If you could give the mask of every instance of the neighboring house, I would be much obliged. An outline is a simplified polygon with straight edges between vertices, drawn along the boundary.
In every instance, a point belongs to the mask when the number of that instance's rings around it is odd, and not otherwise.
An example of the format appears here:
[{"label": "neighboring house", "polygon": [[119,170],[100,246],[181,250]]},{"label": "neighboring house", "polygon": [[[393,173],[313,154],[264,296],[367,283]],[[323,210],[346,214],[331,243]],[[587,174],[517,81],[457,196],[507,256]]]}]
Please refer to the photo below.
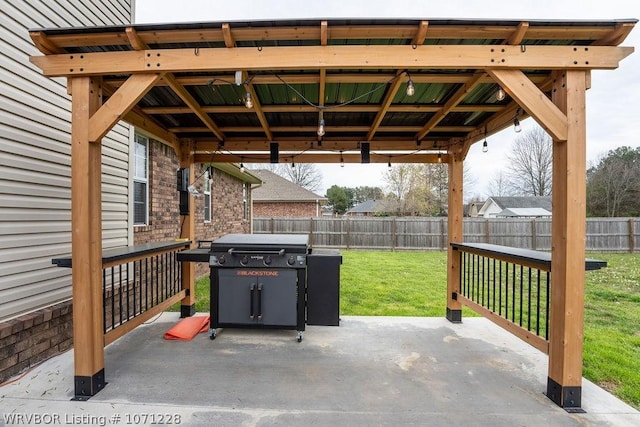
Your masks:
[{"label": "neighboring house", "polygon": [[528,196],[526,197],[489,197],[487,200],[477,212],[477,217],[491,218],[498,217],[517,217],[524,218],[551,217],[551,196]]},{"label": "neighboring house", "polygon": [[370,199],[355,206],[348,210],[345,215],[350,216],[386,216],[393,215],[397,210],[397,203],[387,200],[372,200]]},{"label": "neighboring house", "polygon": [[254,175],[258,177],[262,180],[261,184],[254,185],[252,190],[253,202],[253,217],[317,217],[322,216],[322,206],[326,204],[327,198],[318,195],[270,171],[263,169],[249,171]]},{"label": "neighboring house", "polygon": [[[45,27],[96,26],[132,23],[133,0],[31,0],[22,2],[4,1],[0,10],[0,29],[3,47],[0,51],[0,79],[2,86],[0,113],[0,297],[0,382],[72,346],[71,269],[53,266],[52,258],[68,256],[71,251],[71,209],[70,154],[71,104],[65,79],[45,77],[29,60],[30,55],[40,55],[29,36],[28,29]],[[102,140],[102,243],[104,249],[155,241],[172,240],[180,236],[181,221],[175,175],[180,163],[173,149],[140,133],[125,123],[119,123]],[[195,185],[202,195],[196,199],[196,235],[198,239],[213,239],[230,232],[249,232],[251,228],[251,184],[261,181],[232,164],[214,164],[211,186],[203,165],[197,165]],[[206,274],[209,266],[200,266],[197,273]]]}]

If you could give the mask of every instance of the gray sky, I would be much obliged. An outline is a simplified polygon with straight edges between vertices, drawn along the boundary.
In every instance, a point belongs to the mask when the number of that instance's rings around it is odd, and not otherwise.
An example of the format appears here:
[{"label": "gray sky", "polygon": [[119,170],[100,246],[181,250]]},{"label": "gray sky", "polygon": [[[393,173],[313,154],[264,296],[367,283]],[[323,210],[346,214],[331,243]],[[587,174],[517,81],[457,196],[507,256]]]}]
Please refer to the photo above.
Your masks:
[{"label": "gray sky", "polygon": [[[229,2],[205,0],[136,0],[135,23],[191,22],[227,20],[231,21],[320,18],[400,18],[423,19],[437,18],[543,20],[563,19],[568,20],[591,19],[600,20],[633,18],[640,19],[640,0],[487,0],[483,1],[457,0],[436,1],[418,0],[330,0],[314,1],[288,0],[236,0]],[[594,161],[612,149],[625,145],[638,148],[640,143],[640,23],[622,45],[635,47],[636,52],[621,62],[619,69],[593,72],[591,89],[587,93],[587,160]],[[487,196],[487,184],[498,172],[506,167],[506,156],[517,135],[510,128],[488,138],[489,153],[481,153],[481,144],[474,144],[465,162],[470,165],[469,170],[475,179],[472,188],[465,188],[465,199],[477,194]],[[385,186],[381,176],[388,166],[381,164],[346,164],[343,169],[338,165],[318,165],[323,175],[323,191],[335,184],[343,186]],[[523,122],[523,133],[535,125],[531,118]]]}]

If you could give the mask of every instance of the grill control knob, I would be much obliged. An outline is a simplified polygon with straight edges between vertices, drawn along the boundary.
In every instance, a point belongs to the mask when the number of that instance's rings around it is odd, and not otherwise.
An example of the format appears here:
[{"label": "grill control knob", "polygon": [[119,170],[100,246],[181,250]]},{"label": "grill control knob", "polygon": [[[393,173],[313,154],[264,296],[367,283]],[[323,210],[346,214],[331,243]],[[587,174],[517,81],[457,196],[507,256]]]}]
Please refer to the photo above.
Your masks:
[{"label": "grill control knob", "polygon": [[288,265],[293,266],[295,263],[295,257],[293,256],[289,256],[289,257],[287,261]]},{"label": "grill control knob", "polygon": [[264,259],[264,264],[266,265],[270,265],[272,263],[272,259],[271,256],[266,256]]},{"label": "grill control knob", "polygon": [[246,255],[241,258],[241,263],[242,265],[246,265],[247,264],[249,260],[248,255],[247,257]]},{"label": "grill control knob", "polygon": [[225,256],[223,255],[219,255],[218,258],[218,264],[223,265],[221,264],[225,264],[226,260]]}]

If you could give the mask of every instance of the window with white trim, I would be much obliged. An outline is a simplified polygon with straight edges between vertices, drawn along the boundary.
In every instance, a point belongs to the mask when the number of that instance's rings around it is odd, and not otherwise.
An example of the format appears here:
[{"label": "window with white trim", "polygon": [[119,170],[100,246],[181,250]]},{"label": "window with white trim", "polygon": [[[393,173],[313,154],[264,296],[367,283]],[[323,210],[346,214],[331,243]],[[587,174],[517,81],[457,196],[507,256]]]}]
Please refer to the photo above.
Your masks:
[{"label": "window with white trim", "polygon": [[149,139],[143,135],[135,134],[134,160],[133,171],[133,189],[134,221],[134,226],[143,226],[148,224],[148,157]]},{"label": "window with white trim", "polygon": [[211,174],[213,170],[209,168],[205,171],[204,190],[204,223],[211,223],[211,182],[212,178]]}]

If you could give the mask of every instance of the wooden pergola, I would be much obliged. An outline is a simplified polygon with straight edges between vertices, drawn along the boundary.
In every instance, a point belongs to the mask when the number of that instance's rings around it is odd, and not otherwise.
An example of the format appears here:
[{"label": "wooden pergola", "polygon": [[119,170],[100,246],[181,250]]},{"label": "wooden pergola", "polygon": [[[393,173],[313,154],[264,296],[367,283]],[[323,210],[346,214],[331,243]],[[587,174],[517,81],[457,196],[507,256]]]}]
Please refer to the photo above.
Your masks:
[{"label": "wooden pergola", "polygon": [[[552,303],[548,379],[559,406],[574,406],[581,389],[584,292],[586,134],[585,99],[592,69],[615,69],[634,49],[620,46],[637,21],[498,21],[416,20],[330,20],[205,23],[30,30],[31,38],[43,55],[30,58],[48,77],[66,77],[72,100],[72,235],[75,378],[88,378],[93,385],[98,374],[104,379],[104,340],[101,328],[101,139],[122,119],[174,148],[184,167],[203,162],[332,162],[447,163],[449,175],[448,242],[463,241],[463,162],[471,145],[531,115],[553,138]],[[460,261],[449,248],[448,261],[447,319],[458,322],[461,317],[461,304],[455,298],[460,288]],[[182,236],[195,241],[193,211],[185,225]],[[193,283],[193,267],[183,267],[188,282]],[[193,305],[193,292],[182,301],[183,306]]]}]

